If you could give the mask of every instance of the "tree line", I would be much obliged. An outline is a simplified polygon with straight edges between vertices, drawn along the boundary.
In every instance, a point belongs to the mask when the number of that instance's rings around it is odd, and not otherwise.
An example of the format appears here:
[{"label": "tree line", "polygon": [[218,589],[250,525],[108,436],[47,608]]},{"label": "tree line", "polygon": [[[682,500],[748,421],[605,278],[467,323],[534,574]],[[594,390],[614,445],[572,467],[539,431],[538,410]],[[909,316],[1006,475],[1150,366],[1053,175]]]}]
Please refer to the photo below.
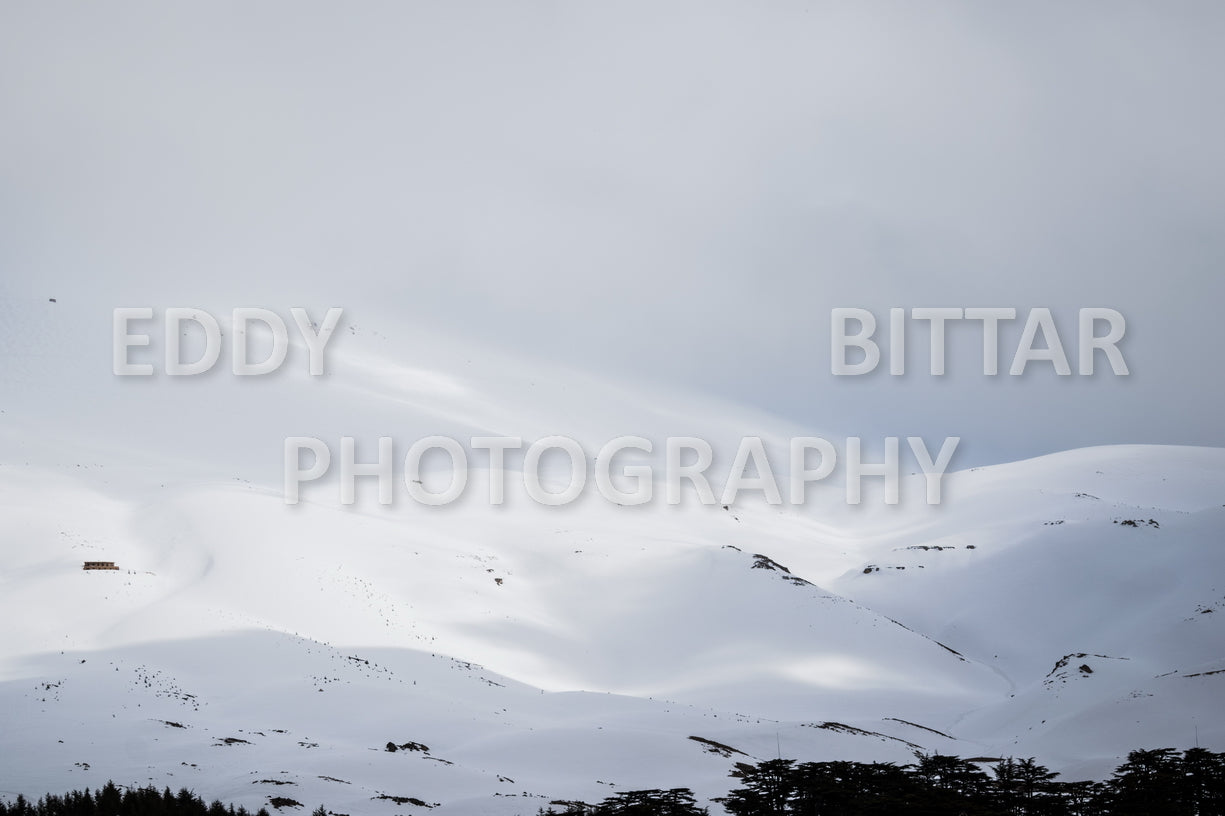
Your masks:
[{"label": "tree line", "polygon": [[[917,753],[915,763],[803,762],[787,759],[768,760],[755,764],[737,763],[730,775],[740,786],[714,801],[734,816],[1045,816],[1225,816],[1225,755],[1197,747],[1180,752],[1169,748],[1133,751],[1106,781],[1065,782],[1033,758],[974,761],[950,755]],[[708,816],[708,808],[698,806],[690,789],[624,791],[599,803],[559,802],[537,816]],[[990,775],[979,766],[991,765]]]},{"label": "tree line", "polygon": [[[160,791],[154,786],[121,788],[108,781],[105,785],[92,792],[87,788],[83,791],[74,790],[62,795],[46,794],[33,803],[20,794],[11,803],[0,799],[0,816],[271,816],[266,808],[260,808],[254,815],[243,806],[226,805],[216,800],[209,804],[193,792],[183,787],[176,794],[168,787]],[[329,816],[322,806],[315,810],[312,816]]]},{"label": "tree line", "polygon": [[[1133,751],[1108,780],[1067,782],[1032,758],[985,761],[918,752],[913,763],[804,762],[788,759],[736,764],[730,774],[738,786],[714,801],[733,816],[1072,816],[1225,816],[1225,755],[1197,747],[1181,751],[1165,748]],[[189,789],[121,788],[110,782],[95,791],[72,791],[64,795],[46,794],[33,803],[20,794],[13,802],[0,801],[0,816],[270,816],[265,807],[256,812],[215,801],[209,804]],[[537,816],[708,816],[709,809],[698,804],[690,788],[623,791],[596,804],[557,801]],[[330,816],[321,805],[311,816]],[[285,806],[302,807],[300,803],[284,800]]]}]

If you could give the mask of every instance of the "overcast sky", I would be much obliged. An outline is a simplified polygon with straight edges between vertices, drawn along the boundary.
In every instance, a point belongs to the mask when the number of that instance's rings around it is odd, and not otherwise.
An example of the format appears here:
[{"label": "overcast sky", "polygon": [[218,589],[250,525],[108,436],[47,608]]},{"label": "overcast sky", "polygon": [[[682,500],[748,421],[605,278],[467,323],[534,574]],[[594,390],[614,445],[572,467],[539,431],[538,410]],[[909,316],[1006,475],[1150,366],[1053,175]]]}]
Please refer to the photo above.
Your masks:
[{"label": "overcast sky", "polygon": [[[340,305],[376,320],[412,322],[540,359],[713,393],[831,435],[962,435],[964,462],[997,461],[1099,443],[1225,444],[1225,276],[1225,5],[1206,3],[695,3],[474,2],[329,4],[297,2],[175,4],[12,2],[0,7],[0,290],[8,299],[52,292],[119,305]],[[1078,307],[1112,306],[1129,321],[1122,349],[1133,374],[1064,377],[1037,363],[1025,377],[983,377],[978,329],[952,328],[947,376],[927,376],[926,329],[915,326],[907,377],[830,375],[830,308],[864,306],[883,318],[889,307],[966,306],[1051,307],[1074,367]],[[1004,370],[1020,336],[1020,320],[1000,337]]]}]

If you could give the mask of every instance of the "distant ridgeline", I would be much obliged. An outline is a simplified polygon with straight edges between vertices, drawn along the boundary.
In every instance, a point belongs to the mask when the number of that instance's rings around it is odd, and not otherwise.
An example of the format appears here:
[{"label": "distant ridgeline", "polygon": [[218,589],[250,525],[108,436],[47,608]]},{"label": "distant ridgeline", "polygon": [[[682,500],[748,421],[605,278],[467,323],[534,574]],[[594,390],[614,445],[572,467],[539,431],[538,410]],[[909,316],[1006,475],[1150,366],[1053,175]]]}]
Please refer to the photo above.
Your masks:
[{"label": "distant ridgeline", "polygon": [[[1062,782],[1047,768],[1030,759],[964,759],[954,756],[916,753],[916,764],[901,766],[890,763],[766,761],[755,764],[737,763],[730,775],[742,786],[713,801],[734,816],[977,816],[1225,816],[1225,754],[1194,747],[1180,753],[1173,749],[1137,750],[1104,782]],[[99,790],[44,796],[32,803],[21,795],[13,802],[0,801],[0,816],[251,816],[249,811],[216,801],[209,805],[187,788],[176,793],[151,787],[122,789],[109,782]],[[698,806],[691,789],[624,791],[597,804],[557,800],[536,816],[707,816],[711,809]],[[301,812],[302,803],[282,797],[269,797],[269,806]],[[338,816],[320,805],[311,816]],[[980,769],[981,764],[993,765],[991,776]],[[253,816],[270,816],[265,807]]]}]

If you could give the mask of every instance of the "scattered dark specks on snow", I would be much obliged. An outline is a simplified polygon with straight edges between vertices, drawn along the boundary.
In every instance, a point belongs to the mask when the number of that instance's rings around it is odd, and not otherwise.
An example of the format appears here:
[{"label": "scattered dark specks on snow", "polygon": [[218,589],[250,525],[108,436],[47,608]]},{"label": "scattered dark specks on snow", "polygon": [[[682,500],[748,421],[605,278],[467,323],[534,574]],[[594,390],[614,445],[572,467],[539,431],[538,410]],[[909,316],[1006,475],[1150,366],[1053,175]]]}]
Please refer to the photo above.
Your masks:
[{"label": "scattered dark specks on snow", "polygon": [[1149,519],[1136,519],[1114,520],[1112,523],[1135,528],[1144,527],[1159,528],[1160,526],[1158,522],[1151,518]]},{"label": "scattered dark specks on snow", "polygon": [[954,649],[938,641],[933,641],[939,646],[947,651],[960,658],[965,658],[962,654]]},{"label": "scattered dark specks on snow", "polygon": [[849,735],[873,737],[883,740],[891,740],[921,750],[922,746],[900,738],[878,732],[863,729],[832,721],[820,723],[803,723],[804,727],[815,728]]},{"label": "scattered dark specks on snow", "polygon": [[[863,574],[871,574],[875,572],[880,572],[885,569],[892,570],[903,571],[907,568],[904,565],[882,566],[872,564],[867,566],[863,570]],[[925,568],[925,565],[917,565],[918,568]],[[969,548],[973,548],[975,545],[969,545]]]},{"label": "scattered dark specks on snow", "polygon": [[[1083,653],[1071,653],[1060,658],[1042,683],[1048,688],[1059,682],[1066,683],[1069,675],[1064,671],[1069,665],[1071,660],[1088,658],[1090,657],[1108,660],[1130,660],[1125,657],[1115,657],[1107,655]],[[1077,667],[1080,675],[1086,677],[1095,671],[1088,663],[1084,663]]]},{"label": "scattered dark specks on snow", "polygon": [[956,739],[955,738],[944,732],[899,718],[893,717],[886,717],[885,719],[930,732],[950,740]]},{"label": "scattered dark specks on snow", "polygon": [[282,797],[269,797],[269,804],[278,810],[285,807],[302,807],[302,803],[299,802],[290,798]]},{"label": "scattered dark specks on snow", "polygon": [[399,744],[389,741],[385,746],[385,751],[389,752],[404,751],[411,751],[428,752],[429,748],[425,744],[410,741],[405,743]]},{"label": "scattered dark specks on snow", "polygon": [[811,586],[811,583],[792,574],[788,568],[765,555],[759,553],[753,554],[754,562],[751,569],[762,569],[784,573],[780,577],[798,586]]},{"label": "scattered dark specks on snow", "polygon": [[398,796],[385,794],[379,794],[371,798],[374,800],[388,800],[400,805],[409,804],[420,807],[431,808],[438,806],[439,803],[429,804],[415,797]]},{"label": "scattered dark specks on snow", "polygon": [[741,751],[725,744],[712,740],[696,736],[689,736],[688,739],[697,743],[703,746],[704,750],[708,753],[716,754],[725,758],[729,758],[735,754],[743,756],[749,756]]},{"label": "scattered dark specks on snow", "polygon": [[767,556],[760,554],[754,554],[753,557],[755,560],[752,568],[757,569],[776,570],[789,574],[790,570]]}]

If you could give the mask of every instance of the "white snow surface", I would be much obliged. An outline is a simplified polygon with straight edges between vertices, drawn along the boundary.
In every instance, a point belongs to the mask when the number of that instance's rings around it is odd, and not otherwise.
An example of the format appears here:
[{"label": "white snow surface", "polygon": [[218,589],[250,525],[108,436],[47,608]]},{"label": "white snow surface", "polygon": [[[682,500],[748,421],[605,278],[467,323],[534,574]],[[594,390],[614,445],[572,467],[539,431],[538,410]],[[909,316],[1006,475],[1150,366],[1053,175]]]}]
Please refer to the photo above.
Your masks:
[{"label": "white snow surface", "polygon": [[[340,506],[334,480],[303,486],[303,503],[287,507],[281,493],[281,446],[285,436],[354,437],[368,460],[379,436],[394,436],[399,456],[423,435],[572,435],[593,452],[618,434],[704,436],[730,457],[740,436],[759,435],[777,452],[791,435],[820,433],[662,386],[605,381],[400,326],[343,321],[325,378],[307,378],[302,348],[291,350],[289,370],[264,380],[240,380],[223,371],[192,379],[112,377],[108,311],[62,298],[59,303],[4,303],[0,445],[0,796],[117,784],[171,786],[255,808],[277,795],[342,813],[529,814],[557,799],[596,801],[623,789],[691,786],[702,801],[727,792],[734,763],[777,757],[908,762],[916,749],[978,757],[1035,756],[1070,779],[1102,777],[1132,748],[1200,745],[1225,751],[1225,449],[1141,446],[1093,448],[950,474],[941,506],[924,505],[922,477],[907,476],[896,508],[869,489],[862,506],[846,506],[838,470],[803,507],[771,507],[750,493],[732,506],[617,506],[589,489],[573,506],[542,507],[513,492],[501,508],[482,502],[486,474],[476,469],[465,499],[443,509],[415,505],[400,486],[388,508],[363,484],[357,505]],[[119,571],[82,571],[82,560],[115,560]]]}]

